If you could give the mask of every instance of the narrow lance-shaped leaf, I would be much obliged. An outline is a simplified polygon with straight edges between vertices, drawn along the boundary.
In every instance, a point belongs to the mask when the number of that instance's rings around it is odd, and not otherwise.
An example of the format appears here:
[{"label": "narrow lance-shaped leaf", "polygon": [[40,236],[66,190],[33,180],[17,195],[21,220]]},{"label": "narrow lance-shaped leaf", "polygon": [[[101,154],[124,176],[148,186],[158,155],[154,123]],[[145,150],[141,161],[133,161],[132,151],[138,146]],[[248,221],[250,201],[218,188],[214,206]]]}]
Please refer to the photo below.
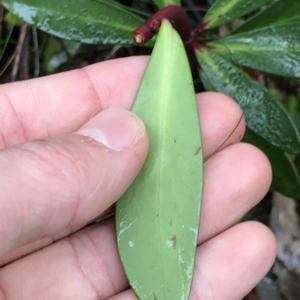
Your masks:
[{"label": "narrow lance-shaped leaf", "polygon": [[249,20],[233,31],[232,31],[230,35],[233,35],[253,31],[259,29],[271,27],[279,27],[285,25],[295,25],[300,24],[300,12],[299,14],[300,6],[300,2],[296,0],[278,0],[271,5],[266,9],[249,19]]},{"label": "narrow lance-shaped leaf", "polygon": [[195,254],[197,242],[203,180],[203,163],[201,141],[197,105],[189,65],[184,46],[178,34],[172,27],[168,21],[163,21],[151,58],[134,104],[133,110],[144,120],[149,134],[150,146],[148,156],[142,170],[133,184],[117,203],[116,212],[116,225],[118,246],[121,260],[132,287],[140,300],[188,300],[193,275]]},{"label": "narrow lance-shaped leaf", "polygon": [[31,0],[5,0],[4,5],[12,12],[30,24],[34,25],[38,28],[49,33],[65,39],[80,41],[80,42],[94,44],[132,44],[131,32],[143,22],[143,19],[128,10],[123,6],[113,1],[103,0],[53,0],[49,1]]},{"label": "narrow lance-shaped leaf", "polygon": [[201,66],[211,84],[217,91],[222,92],[230,96],[238,102],[244,111],[246,118],[248,127],[272,144],[288,152],[297,153],[300,151],[299,135],[291,119],[281,104],[275,98],[271,96],[267,89],[257,82],[253,80],[243,71],[212,51],[206,49],[196,50],[196,55]]},{"label": "narrow lance-shaped leaf", "polygon": [[215,50],[235,63],[259,70],[283,76],[294,77],[300,77],[300,12],[300,1],[288,0],[284,0],[274,4],[268,9],[264,11],[246,23],[237,30],[228,36],[217,41],[211,43]]},{"label": "narrow lance-shaped leaf", "polygon": [[296,170],[294,165],[285,153],[280,149],[270,144],[259,136],[249,129],[248,128],[243,139],[243,140],[254,145],[263,151],[267,156],[271,164],[272,168],[273,177],[272,184],[272,188],[281,193],[289,197],[295,198],[299,198],[300,192],[300,181],[299,176]]},{"label": "narrow lance-shaped leaf", "polygon": [[152,2],[153,2],[158,6],[156,7],[163,8],[169,5],[176,5],[180,6],[180,0],[152,0]]},{"label": "narrow lance-shaped leaf", "polygon": [[259,8],[263,5],[275,0],[216,0],[212,6],[207,13],[204,19],[204,24],[207,24],[205,28],[214,28],[225,24],[238,18]]}]

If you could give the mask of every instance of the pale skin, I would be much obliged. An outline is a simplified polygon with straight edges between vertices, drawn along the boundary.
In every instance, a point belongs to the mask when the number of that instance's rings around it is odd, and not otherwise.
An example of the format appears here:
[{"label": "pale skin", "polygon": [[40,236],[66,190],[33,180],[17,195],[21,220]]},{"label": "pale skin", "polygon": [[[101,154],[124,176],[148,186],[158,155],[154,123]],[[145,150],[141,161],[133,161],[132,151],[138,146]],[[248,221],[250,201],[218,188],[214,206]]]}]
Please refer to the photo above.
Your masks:
[{"label": "pale skin", "polygon": [[[144,57],[134,57],[100,63],[78,70],[28,81],[2,85],[0,89],[0,170],[0,265],[0,300],[102,299],[119,300],[133,300],[138,299],[131,290],[120,262],[116,246],[113,217],[101,223],[82,228],[110,207],[130,185],[138,173],[147,155],[148,141],[146,130],[141,120],[129,111],[148,59]],[[235,225],[240,218],[263,198],[271,183],[271,168],[267,159],[256,147],[240,142],[245,129],[244,118],[223,147],[214,153],[235,127],[243,113],[240,107],[228,97],[217,93],[202,93],[197,96],[203,134],[204,156],[209,159],[205,162],[205,185],[200,233],[198,243],[195,272],[190,300],[240,300],[259,282],[272,266],[277,251],[274,236],[268,228],[257,222],[247,222]]]}]

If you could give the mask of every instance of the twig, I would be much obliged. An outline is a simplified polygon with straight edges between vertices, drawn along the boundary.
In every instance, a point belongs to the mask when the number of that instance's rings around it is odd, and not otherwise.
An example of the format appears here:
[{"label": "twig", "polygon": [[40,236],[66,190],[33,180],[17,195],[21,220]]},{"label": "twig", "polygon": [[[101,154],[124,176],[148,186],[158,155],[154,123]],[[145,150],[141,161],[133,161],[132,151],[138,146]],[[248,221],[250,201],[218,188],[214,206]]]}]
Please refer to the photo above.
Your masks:
[{"label": "twig", "polygon": [[21,53],[20,60],[20,64],[18,78],[20,80],[25,80],[29,78],[29,34],[26,34]]},{"label": "twig", "polygon": [[185,11],[182,7],[175,5],[170,5],[158,11],[135,30],[133,31],[132,35],[134,40],[136,44],[141,45],[145,45],[158,31],[160,27],[162,20],[165,19],[169,20],[170,22],[180,35],[184,43],[185,42],[189,42],[191,34],[191,30],[188,17]]},{"label": "twig", "polygon": [[8,44],[10,39],[12,35],[12,33],[14,29],[14,25],[13,25],[10,30],[4,43],[4,46],[1,53],[0,54],[0,61],[1,61],[3,57]]},{"label": "twig", "polygon": [[113,57],[119,49],[123,47],[123,45],[115,45],[111,50],[105,57],[104,60],[108,60],[112,58],[113,58]]},{"label": "twig", "polygon": [[13,54],[11,54],[10,58],[7,60],[5,64],[0,71],[0,77],[3,75],[11,63],[14,59],[16,54],[16,50]]},{"label": "twig", "polygon": [[20,31],[18,42],[16,49],[16,53],[12,70],[11,79],[11,81],[16,81],[18,72],[19,70],[21,55],[27,31],[27,26],[29,26],[25,23],[23,23]]},{"label": "twig", "polygon": [[39,51],[39,46],[38,42],[37,31],[35,27],[32,28],[32,33],[34,49],[34,77],[38,77],[40,73],[40,68]]}]

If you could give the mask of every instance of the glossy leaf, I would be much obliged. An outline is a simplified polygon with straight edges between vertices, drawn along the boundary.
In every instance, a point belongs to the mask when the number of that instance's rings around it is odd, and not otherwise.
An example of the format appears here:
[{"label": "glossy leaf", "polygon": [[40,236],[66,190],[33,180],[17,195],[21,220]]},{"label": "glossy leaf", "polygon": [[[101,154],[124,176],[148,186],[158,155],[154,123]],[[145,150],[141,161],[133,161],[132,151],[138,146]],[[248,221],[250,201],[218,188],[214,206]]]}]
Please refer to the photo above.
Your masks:
[{"label": "glossy leaf", "polygon": [[205,90],[210,91],[215,91],[214,87],[213,86],[210,81],[206,75],[206,73],[201,70],[200,69],[199,74],[200,78],[202,83]]},{"label": "glossy leaf", "polygon": [[279,27],[285,25],[293,25],[300,24],[300,2],[293,0],[279,0],[271,5],[265,10],[264,10],[250,19],[231,33],[231,35],[247,32],[253,31],[257,29],[268,28],[272,28]]},{"label": "glossy leaf", "polygon": [[292,121],[283,107],[278,101],[271,96],[267,89],[257,82],[253,80],[244,72],[225,59],[210,50],[204,49],[195,51],[199,62],[208,79],[215,90],[222,92],[230,96],[238,102],[244,111],[246,118],[248,127],[272,144],[288,152],[297,153],[300,151],[300,146],[298,133]]},{"label": "glossy leaf", "polygon": [[267,156],[271,164],[272,168],[273,177],[272,184],[272,188],[281,193],[289,197],[295,198],[299,198],[300,192],[300,181],[299,176],[293,164],[287,155],[280,149],[270,144],[259,136],[249,129],[247,129],[243,140],[254,145],[262,150]]},{"label": "glossy leaf", "polygon": [[163,8],[169,5],[176,5],[180,6],[180,0],[152,0],[157,6],[159,8]]},{"label": "glossy leaf", "polygon": [[214,28],[223,25],[257,9],[266,4],[275,0],[216,0],[212,6],[207,13],[204,19],[204,23],[207,23],[206,28]]},{"label": "glossy leaf", "polygon": [[65,39],[74,40],[85,43],[96,44],[100,43],[105,44],[134,44],[130,33],[143,22],[143,19],[133,13],[128,11],[126,7],[112,1],[104,0],[53,0],[49,1],[31,0],[5,0],[4,5],[12,12],[30,24],[34,25],[38,28],[49,33]]},{"label": "glossy leaf", "polygon": [[146,161],[140,173],[133,184],[117,203],[116,212],[116,225],[118,246],[121,260],[130,283],[140,300],[188,300],[193,275],[195,254],[197,242],[203,180],[203,163],[201,141],[197,106],[189,64],[183,44],[178,34],[172,27],[168,21],[164,21],[159,33],[151,58],[134,104],[133,111],[142,118],[146,125],[149,134],[150,146]]},{"label": "glossy leaf", "polygon": [[300,1],[288,0],[284,0],[276,3],[240,28],[232,34],[215,42],[211,43],[215,50],[235,63],[266,72],[289,77],[300,77],[300,12]]}]

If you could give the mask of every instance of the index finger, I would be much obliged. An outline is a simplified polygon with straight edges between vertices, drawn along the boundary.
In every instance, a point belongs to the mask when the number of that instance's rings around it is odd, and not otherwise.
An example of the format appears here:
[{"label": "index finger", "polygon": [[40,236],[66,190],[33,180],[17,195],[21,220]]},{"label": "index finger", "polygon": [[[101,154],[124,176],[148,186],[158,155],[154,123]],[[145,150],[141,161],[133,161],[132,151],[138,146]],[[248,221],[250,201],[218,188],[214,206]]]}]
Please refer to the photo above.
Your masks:
[{"label": "index finger", "polygon": [[148,57],[128,57],[99,63],[77,70],[31,80],[20,82],[7,84],[0,86],[0,118],[1,122],[0,131],[0,149],[19,143],[42,138],[49,138],[58,135],[75,131],[101,110],[109,107],[130,108],[132,104],[143,73],[146,67],[148,61]]}]

